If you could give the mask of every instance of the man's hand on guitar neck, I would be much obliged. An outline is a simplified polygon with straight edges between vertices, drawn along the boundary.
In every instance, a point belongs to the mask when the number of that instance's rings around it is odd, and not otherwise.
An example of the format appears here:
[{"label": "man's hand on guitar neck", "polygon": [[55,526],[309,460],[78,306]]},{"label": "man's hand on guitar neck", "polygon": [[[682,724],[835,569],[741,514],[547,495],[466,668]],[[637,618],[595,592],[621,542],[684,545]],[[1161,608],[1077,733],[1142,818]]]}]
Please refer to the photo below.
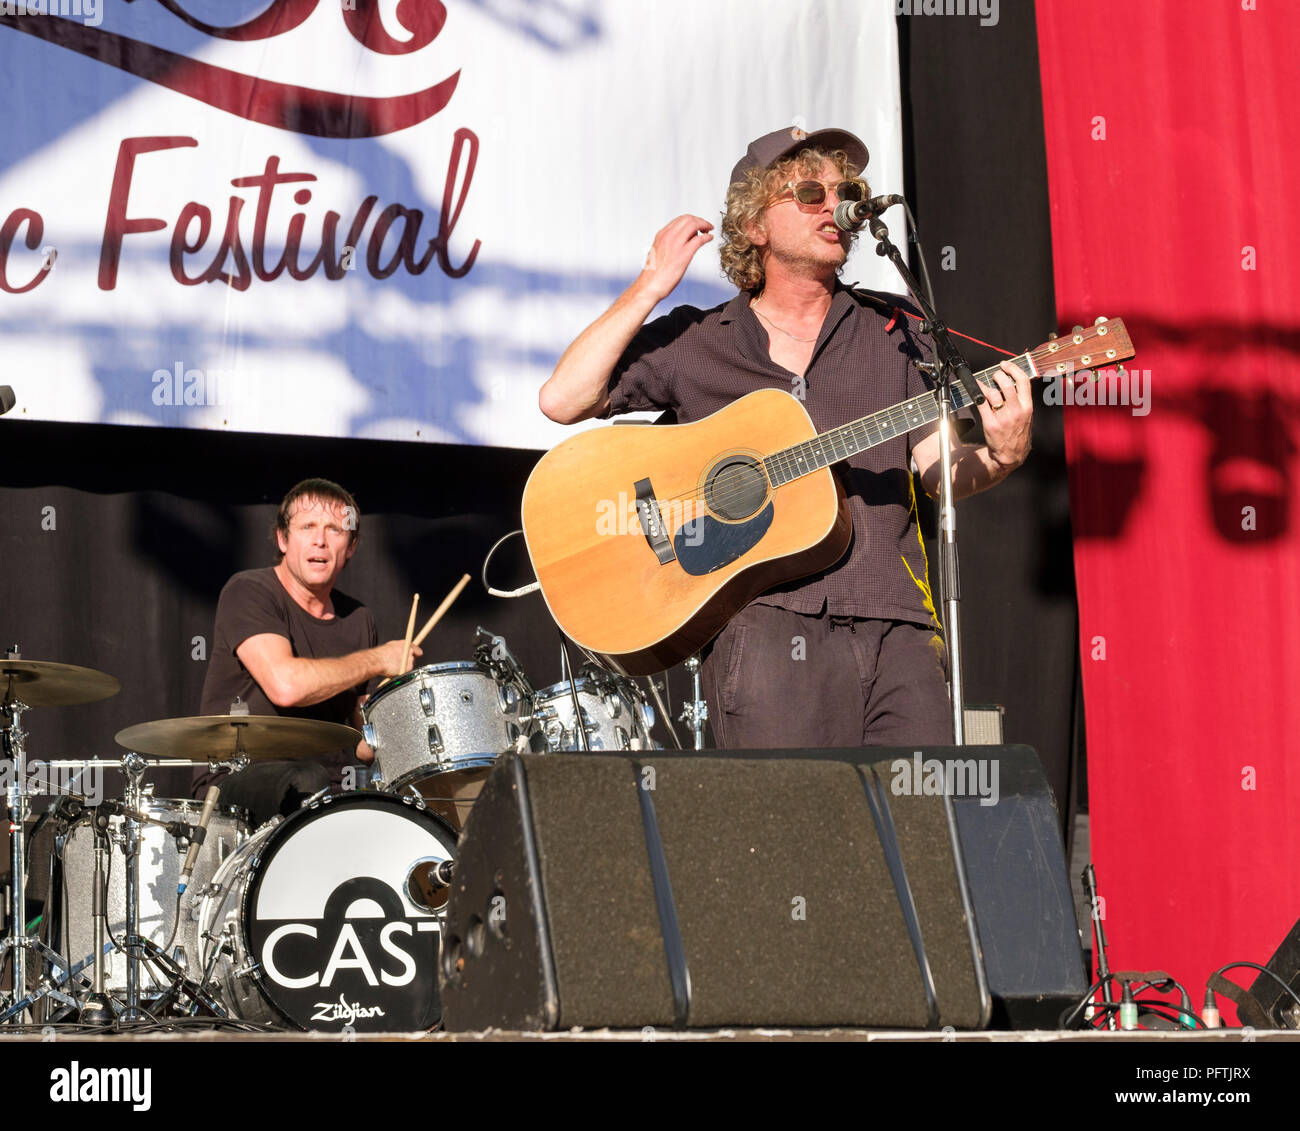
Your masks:
[{"label": "man's hand on guitar neck", "polygon": [[712,222],[689,214],[674,219],[656,235],[642,271],[628,289],[568,347],[539,394],[539,407],[548,418],[564,424],[574,423],[600,414],[608,404],[607,388],[616,363],[655,306],[676,288],[697,250],[712,239]]},{"label": "man's hand on guitar neck", "polygon": [[[952,450],[953,489],[957,498],[965,498],[998,483],[1024,462],[1030,452],[1033,403],[1029,378],[1009,361],[1002,361],[1002,373],[992,375],[1003,397],[995,404],[997,394],[990,395],[985,404],[978,406],[986,441],[983,445],[955,443]],[[931,496],[938,497],[941,470],[939,433],[935,432],[914,446],[912,453],[924,488]]]}]

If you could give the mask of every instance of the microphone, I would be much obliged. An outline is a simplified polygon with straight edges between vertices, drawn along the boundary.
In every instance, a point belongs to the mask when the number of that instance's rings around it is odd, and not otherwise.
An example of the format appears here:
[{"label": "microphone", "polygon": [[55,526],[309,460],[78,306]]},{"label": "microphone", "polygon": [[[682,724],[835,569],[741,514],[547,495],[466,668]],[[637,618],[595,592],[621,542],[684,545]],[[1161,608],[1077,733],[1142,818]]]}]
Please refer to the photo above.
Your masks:
[{"label": "microphone", "polygon": [[838,204],[834,212],[833,220],[837,227],[844,231],[857,231],[871,217],[877,215],[893,205],[905,203],[905,197],[891,194],[873,197],[865,201],[843,201]]},{"label": "microphone", "polygon": [[12,386],[0,386],[0,415],[3,415],[12,409],[16,402],[16,398]]},{"label": "microphone", "polygon": [[208,826],[220,792],[219,787],[210,785],[205,798],[199,821],[191,833],[191,842],[178,883],[178,895],[185,891],[195,868],[201,846],[205,839]]}]

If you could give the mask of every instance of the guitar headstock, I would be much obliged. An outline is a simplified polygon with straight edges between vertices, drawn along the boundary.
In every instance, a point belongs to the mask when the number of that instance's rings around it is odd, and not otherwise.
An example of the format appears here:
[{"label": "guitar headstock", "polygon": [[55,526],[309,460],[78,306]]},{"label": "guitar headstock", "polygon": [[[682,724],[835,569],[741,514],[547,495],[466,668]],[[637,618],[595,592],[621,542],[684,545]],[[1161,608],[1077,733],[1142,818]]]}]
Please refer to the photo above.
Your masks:
[{"label": "guitar headstock", "polygon": [[1027,351],[1038,376],[1050,376],[1117,365],[1136,354],[1122,319],[1108,319],[1100,316],[1090,327],[1076,326],[1069,335],[1053,338],[1032,350]]}]

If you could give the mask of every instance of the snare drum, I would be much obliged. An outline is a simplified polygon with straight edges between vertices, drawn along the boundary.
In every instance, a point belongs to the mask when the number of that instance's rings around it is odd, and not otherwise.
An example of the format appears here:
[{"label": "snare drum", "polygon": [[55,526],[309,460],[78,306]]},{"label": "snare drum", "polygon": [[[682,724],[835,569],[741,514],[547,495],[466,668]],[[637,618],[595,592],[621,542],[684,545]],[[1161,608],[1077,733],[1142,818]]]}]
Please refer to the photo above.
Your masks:
[{"label": "snare drum", "polygon": [[429,868],[453,857],[456,834],[418,801],[385,794],[357,792],[330,796],[261,827],[217,872],[202,899],[198,915],[208,963],[223,948],[214,965],[215,991],[230,1010],[242,1019],[324,1031],[424,1031],[440,1019],[437,979],[443,889],[430,887]]},{"label": "snare drum", "polygon": [[[199,941],[194,897],[249,835],[246,811],[227,806],[214,811],[191,880],[179,904],[179,925],[177,921],[177,890],[186,852],[164,828],[154,824],[141,825],[139,865],[139,933],[163,948],[174,935],[173,949],[181,948],[175,959],[190,978],[195,980]],[[68,922],[62,925],[59,950],[75,963],[95,953],[95,926],[92,909],[95,869],[95,839],[87,817],[72,825],[63,841],[61,856]],[[124,833],[124,817],[112,815],[108,829],[114,843],[108,859],[107,922],[112,935],[122,942],[126,928],[126,888],[127,862],[120,848]],[[166,822],[184,821],[196,826],[203,803],[191,800],[146,798],[142,810],[150,819]],[[105,985],[108,992],[126,992],[126,955],[113,948],[106,957]],[[141,985],[145,989],[158,984],[150,964],[141,964]],[[91,978],[93,968],[88,966],[84,973]]]},{"label": "snare drum", "polygon": [[531,703],[526,689],[514,681],[496,677],[484,663],[459,662],[425,666],[395,678],[370,698],[363,710],[365,740],[375,749],[376,786],[396,794],[413,785],[428,801],[431,807],[459,828],[468,804],[498,756],[532,734]]},{"label": "snare drum", "polygon": [[[654,723],[654,712],[637,685],[624,678],[588,665],[583,668],[574,684],[590,751],[632,751],[657,749],[650,733]],[[574,722],[573,698],[568,680],[540,690],[534,697],[534,716],[546,740],[546,747],[550,752],[584,750]]]}]

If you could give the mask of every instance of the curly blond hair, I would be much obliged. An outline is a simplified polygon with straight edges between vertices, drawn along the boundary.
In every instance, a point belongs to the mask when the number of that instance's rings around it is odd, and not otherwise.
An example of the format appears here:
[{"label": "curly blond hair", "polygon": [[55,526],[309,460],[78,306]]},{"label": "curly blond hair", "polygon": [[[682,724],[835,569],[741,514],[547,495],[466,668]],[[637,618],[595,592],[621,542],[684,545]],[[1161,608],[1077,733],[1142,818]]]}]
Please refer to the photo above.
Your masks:
[{"label": "curly blond hair", "polygon": [[828,151],[810,146],[765,168],[748,170],[744,180],[733,184],[728,189],[722,221],[719,252],[723,274],[741,291],[758,292],[764,284],[763,248],[755,245],[745,232],[750,225],[762,226],[762,216],[772,195],[787,181],[818,178],[824,163],[828,160],[834,164],[840,177],[846,179],[859,176],[860,171],[843,150]]}]

